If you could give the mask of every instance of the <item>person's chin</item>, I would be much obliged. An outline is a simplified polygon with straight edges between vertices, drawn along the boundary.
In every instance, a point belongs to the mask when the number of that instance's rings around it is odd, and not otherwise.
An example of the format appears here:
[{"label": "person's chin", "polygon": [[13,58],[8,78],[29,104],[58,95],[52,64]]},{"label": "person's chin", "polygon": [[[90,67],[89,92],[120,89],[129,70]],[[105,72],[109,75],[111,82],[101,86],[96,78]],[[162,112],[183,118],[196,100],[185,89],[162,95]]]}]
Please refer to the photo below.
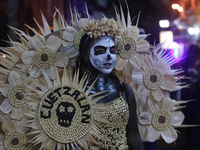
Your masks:
[{"label": "person's chin", "polygon": [[109,68],[111,69],[107,69],[99,70],[103,73],[106,74],[110,74],[112,72],[113,68]]}]

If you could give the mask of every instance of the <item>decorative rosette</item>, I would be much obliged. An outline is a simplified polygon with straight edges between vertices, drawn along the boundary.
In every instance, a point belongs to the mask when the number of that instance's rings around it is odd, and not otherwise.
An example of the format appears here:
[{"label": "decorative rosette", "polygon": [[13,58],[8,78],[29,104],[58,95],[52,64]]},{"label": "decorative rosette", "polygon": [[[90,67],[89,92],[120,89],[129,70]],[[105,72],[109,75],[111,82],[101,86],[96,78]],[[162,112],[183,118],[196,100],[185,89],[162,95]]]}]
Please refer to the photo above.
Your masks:
[{"label": "decorative rosette", "polygon": [[1,132],[0,137],[0,149],[3,150],[28,150],[27,143],[27,134],[28,128],[23,125],[25,125],[27,120],[23,119],[20,121],[18,121],[14,123],[10,120],[7,120],[3,121],[2,125],[3,135]]},{"label": "decorative rosette", "polygon": [[41,35],[39,33],[35,32],[36,35],[32,37],[29,37],[29,41],[31,46],[31,49],[30,50],[25,52],[21,55],[21,59],[23,63],[29,66],[28,73],[29,73],[31,77],[39,77],[41,74],[41,69],[44,69],[47,73],[48,76],[52,78],[55,75],[51,74],[54,72],[50,71],[55,69],[55,66],[61,67],[65,67],[68,63],[69,59],[68,59],[67,55],[61,52],[56,52],[58,51],[61,44],[61,40],[59,37],[52,35],[51,35],[46,39]]},{"label": "decorative rosette", "polygon": [[23,111],[27,110],[27,102],[32,99],[32,95],[31,91],[27,86],[31,84],[32,81],[31,78],[27,78],[23,80],[17,72],[13,71],[11,71],[8,78],[8,83],[10,84],[2,84],[2,86],[0,88],[1,94],[2,92],[2,97],[0,97],[4,99],[0,106],[0,110],[4,113],[6,114],[10,112],[11,112],[11,118],[14,119],[20,120],[23,116]]},{"label": "decorative rosette", "polygon": [[95,124],[93,120],[96,120],[102,122],[109,122],[103,118],[103,114],[99,114],[95,108],[96,102],[102,98],[102,96],[99,96],[102,92],[89,95],[93,85],[92,85],[86,90],[86,86],[88,82],[86,74],[79,82],[79,74],[74,75],[73,79],[69,78],[65,69],[62,77],[59,77],[58,72],[55,70],[57,74],[56,79],[53,84],[44,71],[43,70],[44,79],[40,79],[35,81],[38,88],[31,88],[31,85],[29,88],[33,90],[38,96],[37,100],[33,101],[29,104],[32,110],[25,113],[28,117],[32,118],[27,125],[29,127],[33,129],[29,134],[35,137],[28,142],[33,146],[37,144],[41,144],[40,149],[50,149],[55,148],[56,144],[59,147],[66,145],[67,147],[72,146],[79,147],[87,149],[87,141],[94,142],[92,136],[101,137],[101,132]]},{"label": "decorative rosette", "polygon": [[154,99],[159,102],[163,97],[167,97],[168,96],[168,92],[174,91],[187,86],[180,86],[177,82],[179,79],[184,78],[175,76],[182,72],[182,69],[178,69],[174,70],[171,69],[172,62],[168,61],[169,59],[166,57],[162,57],[159,53],[156,57],[154,54],[154,58],[150,55],[148,55],[144,56],[144,60],[143,67],[140,69],[134,69],[132,73],[132,75],[133,83],[139,86],[137,90],[137,94],[138,98],[142,99],[142,97],[146,98],[148,95],[152,95],[153,99]]},{"label": "decorative rosette", "polygon": [[[142,53],[148,52],[150,44],[145,40],[146,36],[142,35],[139,35],[139,28],[136,26],[132,26],[131,24],[131,20],[129,10],[127,10],[127,22],[126,24],[125,19],[122,8],[121,9],[121,14],[119,14],[119,12],[116,7],[116,15],[118,24],[122,27],[121,38],[116,41],[117,42],[117,46],[116,48],[118,53],[117,58],[116,65],[115,67],[116,71],[126,70],[126,66],[130,66],[134,67],[136,62],[138,62],[138,55]],[[121,19],[120,17],[121,15]]]},{"label": "decorative rosette", "polygon": [[[177,131],[173,128],[176,127],[180,127],[184,119],[184,114],[180,111],[176,110],[177,105],[182,103],[174,101],[176,100],[172,100],[168,97],[164,99],[159,103],[155,103],[156,101],[154,102],[149,100],[146,105],[150,108],[149,111],[144,112],[139,115],[139,122],[138,124],[141,137],[144,141],[148,141],[153,142],[160,138],[160,135],[167,143],[171,143],[176,140],[178,136]],[[183,103],[185,103],[186,102],[181,102]]]}]

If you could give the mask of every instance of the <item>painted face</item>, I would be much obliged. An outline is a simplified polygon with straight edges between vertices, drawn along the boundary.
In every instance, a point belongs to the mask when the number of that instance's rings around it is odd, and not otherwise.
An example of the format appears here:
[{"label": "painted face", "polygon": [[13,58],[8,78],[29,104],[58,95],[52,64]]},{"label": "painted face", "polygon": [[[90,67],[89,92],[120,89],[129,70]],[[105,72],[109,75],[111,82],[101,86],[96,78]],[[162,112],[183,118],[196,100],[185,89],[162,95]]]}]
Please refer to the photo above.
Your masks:
[{"label": "painted face", "polygon": [[116,59],[115,48],[115,44],[113,40],[111,38],[107,37],[103,37],[95,44],[94,44],[90,51],[90,61],[94,68],[95,68],[101,72],[105,74],[110,74],[113,69],[115,65]]}]

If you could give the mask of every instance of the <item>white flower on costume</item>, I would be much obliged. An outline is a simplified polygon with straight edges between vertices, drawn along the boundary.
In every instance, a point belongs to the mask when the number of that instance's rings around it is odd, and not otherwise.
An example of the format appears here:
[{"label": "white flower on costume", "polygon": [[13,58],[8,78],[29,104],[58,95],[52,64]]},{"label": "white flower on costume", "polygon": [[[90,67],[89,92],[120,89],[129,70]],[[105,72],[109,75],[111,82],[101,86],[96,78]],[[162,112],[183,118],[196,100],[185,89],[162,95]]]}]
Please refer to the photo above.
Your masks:
[{"label": "white flower on costume", "polygon": [[127,63],[133,67],[135,67],[135,63],[137,62],[139,58],[139,54],[147,52],[149,50],[149,46],[150,46],[148,42],[144,39],[143,40],[144,36],[141,36],[140,38],[139,32],[139,28],[138,28],[135,26],[129,26],[131,27],[127,28],[126,33],[123,37],[123,38],[118,40],[117,43],[117,48],[118,52],[116,64],[115,69],[118,71],[122,70],[126,67]]},{"label": "white flower on costume", "polygon": [[139,32],[139,28],[136,26],[138,25],[134,26],[133,27],[128,6],[127,7],[127,20],[125,19],[122,7],[120,7],[120,13],[116,7],[115,6],[115,11],[118,24],[122,27],[121,38],[116,40],[117,44],[117,48],[116,46],[117,51],[118,51],[116,64],[115,69],[118,71],[126,69],[126,65],[127,66],[131,65],[134,69],[135,65],[135,62],[138,62],[138,57],[140,53],[144,53],[148,51],[150,46],[150,44],[144,39],[148,36],[146,35],[140,35]]},{"label": "white flower on costume", "polygon": [[170,67],[172,67],[163,59],[153,59],[150,55],[146,55],[144,58],[144,63],[142,68],[140,69],[134,69],[132,73],[132,77],[133,83],[139,85],[139,86],[136,93],[139,98],[146,98],[150,93],[156,101],[161,101],[162,98],[166,96],[167,96],[167,92],[175,90],[176,82],[177,81],[174,75],[177,73],[175,72],[173,72]]},{"label": "white flower on costume", "polygon": [[3,150],[23,150],[28,150],[27,145],[27,138],[26,133],[28,130],[28,128],[24,126],[26,124],[26,120],[24,119],[23,118],[20,122],[16,122],[14,123],[10,120],[5,120],[2,124],[2,129],[4,133],[5,134],[0,134],[0,149]]},{"label": "white flower on costume", "polygon": [[31,77],[37,77],[41,75],[41,69],[44,69],[48,76],[52,78],[54,75],[54,71],[51,70],[55,70],[55,66],[60,67],[65,67],[68,63],[69,57],[68,59],[67,55],[61,52],[56,52],[58,51],[61,44],[61,40],[59,37],[52,35],[50,35],[47,39],[47,40],[42,36],[35,32],[35,36],[31,37],[29,37],[29,42],[31,46],[31,48],[30,50],[25,52],[21,55],[21,59],[24,64],[29,65],[29,68],[28,73],[29,73]]},{"label": "white flower on costume", "polygon": [[150,104],[153,105],[149,107],[151,107],[150,112],[144,112],[139,115],[139,125],[140,133],[142,133],[141,137],[146,140],[152,142],[156,141],[161,136],[167,143],[171,143],[176,140],[178,136],[176,130],[175,131],[174,127],[180,127],[184,119],[184,114],[180,111],[173,111],[174,107],[176,104],[176,102],[175,101],[170,99],[171,98],[165,98],[167,99],[163,99],[161,105],[163,106],[159,106],[155,104]]},{"label": "white flower on costume", "polygon": [[27,83],[28,85],[31,81],[30,78],[23,80],[17,72],[13,71],[11,71],[9,75],[8,80],[9,84],[3,84],[0,88],[0,90],[5,99],[0,106],[0,110],[4,113],[6,114],[10,112],[11,112],[11,118],[14,119],[20,120],[23,116],[23,111],[27,109],[26,104],[31,98],[31,94],[29,89],[26,86]]}]

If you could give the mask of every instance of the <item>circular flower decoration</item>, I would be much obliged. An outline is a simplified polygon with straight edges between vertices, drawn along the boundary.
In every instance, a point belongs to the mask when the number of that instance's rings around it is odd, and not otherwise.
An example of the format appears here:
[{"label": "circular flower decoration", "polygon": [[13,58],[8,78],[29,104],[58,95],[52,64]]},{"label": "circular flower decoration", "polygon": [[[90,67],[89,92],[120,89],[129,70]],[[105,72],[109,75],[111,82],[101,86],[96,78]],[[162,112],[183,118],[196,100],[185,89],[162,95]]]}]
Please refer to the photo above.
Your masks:
[{"label": "circular flower decoration", "polygon": [[139,130],[141,134],[142,139],[145,140],[152,142],[156,141],[161,136],[167,143],[171,143],[176,140],[178,136],[174,127],[180,127],[184,119],[184,114],[180,111],[173,111],[176,104],[176,102],[175,101],[170,99],[171,98],[167,98],[162,100],[161,106],[156,105],[158,104],[151,103],[151,101],[148,101],[149,105],[148,106],[152,109],[148,109],[151,111],[149,112],[142,112],[139,116]]},{"label": "circular flower decoration", "polygon": [[30,123],[26,126],[35,129],[29,133],[34,136],[34,139],[30,140],[31,145],[34,145],[38,143],[41,144],[40,149],[50,149],[55,148],[56,145],[61,147],[66,144],[67,146],[75,144],[84,149],[87,147],[86,142],[92,138],[92,136],[102,136],[99,128],[95,125],[94,120],[102,122],[108,122],[105,118],[101,117],[104,114],[99,114],[97,111],[104,109],[106,110],[106,108],[102,108],[96,109],[96,103],[100,98],[98,93],[90,94],[92,88],[92,84],[89,89],[86,89],[86,85],[88,84],[87,75],[85,75],[79,82],[79,74],[74,75],[73,79],[69,78],[71,76],[66,76],[67,73],[65,68],[62,78],[59,76],[57,70],[55,70],[56,74],[56,79],[53,83],[43,70],[44,79],[41,83],[39,78],[39,80],[35,80],[37,87],[32,90],[38,95],[36,99],[27,105],[31,107],[31,111],[24,113],[31,118]]},{"label": "circular flower decoration", "polygon": [[144,57],[144,63],[142,68],[140,69],[134,69],[132,73],[132,79],[134,84],[139,85],[138,89],[137,90],[137,95],[140,99],[145,98],[150,94],[151,94],[156,101],[160,101],[163,97],[166,97],[168,93],[166,92],[173,91],[176,87],[176,79],[174,75],[175,72],[172,71],[169,64],[164,60],[162,59],[154,59],[150,56],[148,55]]},{"label": "circular flower decoration", "polygon": [[133,57],[133,56],[136,52],[136,42],[131,38],[125,37],[121,39],[120,39],[118,43],[118,47],[117,47],[119,55],[123,58],[127,59]]},{"label": "circular flower decoration", "polygon": [[127,28],[125,34],[122,36],[123,38],[117,40],[117,48],[118,54],[115,68],[117,71],[124,70],[124,69],[128,62],[129,62],[132,67],[134,67],[136,62],[137,62],[138,56],[138,54],[147,52],[149,50],[149,46],[150,46],[148,42],[142,38],[141,37],[139,34],[139,29],[135,26],[129,26],[131,27]]},{"label": "circular flower decoration", "polygon": [[35,65],[39,68],[47,69],[51,68],[51,67],[55,62],[55,54],[50,47],[44,46],[40,48],[34,53],[33,57],[33,61]]},{"label": "circular flower decoration", "polygon": [[21,119],[23,115],[23,110],[26,110],[26,104],[30,99],[31,101],[31,92],[29,88],[26,86],[32,82],[31,78],[26,78],[24,81],[17,72],[13,71],[11,71],[8,78],[8,83],[10,84],[3,84],[0,88],[0,90],[5,99],[0,106],[0,110],[4,113],[6,114],[10,112],[11,112],[11,118],[14,119]]},{"label": "circular flower decoration", "polygon": [[28,150],[27,145],[27,138],[26,134],[28,130],[28,128],[24,126],[26,122],[25,121],[27,120],[23,119],[21,121],[14,124],[12,121],[8,120],[4,121],[2,124],[2,129],[4,133],[5,134],[0,134],[0,138],[2,143],[0,143],[0,149],[3,150]]},{"label": "circular flower decoration", "polygon": [[171,123],[171,116],[169,112],[165,110],[161,109],[157,110],[159,111],[154,112],[153,116],[152,117],[152,124],[155,129],[161,131],[163,131],[167,129]]},{"label": "circular flower decoration", "polygon": [[68,63],[68,59],[67,55],[61,52],[56,52],[58,51],[61,44],[61,40],[59,37],[52,35],[51,34],[48,38],[47,36],[47,40],[42,36],[35,32],[36,35],[34,36],[29,38],[29,42],[31,46],[31,50],[25,52],[21,55],[21,59],[23,63],[29,66],[28,73],[29,73],[31,77],[37,77],[41,75],[41,69],[44,69],[49,77],[53,77],[53,71],[50,71],[55,69],[55,66],[60,67],[65,67]]},{"label": "circular flower decoration", "polygon": [[158,89],[160,86],[162,82],[163,78],[163,77],[159,70],[155,68],[153,68],[149,70],[144,73],[143,77],[144,83],[149,89],[154,90]]},{"label": "circular flower decoration", "polygon": [[22,84],[20,85],[14,85],[8,92],[7,96],[9,101],[13,106],[17,108],[21,108],[25,106],[27,101],[29,100],[30,96],[29,92],[31,91],[24,85]]}]

